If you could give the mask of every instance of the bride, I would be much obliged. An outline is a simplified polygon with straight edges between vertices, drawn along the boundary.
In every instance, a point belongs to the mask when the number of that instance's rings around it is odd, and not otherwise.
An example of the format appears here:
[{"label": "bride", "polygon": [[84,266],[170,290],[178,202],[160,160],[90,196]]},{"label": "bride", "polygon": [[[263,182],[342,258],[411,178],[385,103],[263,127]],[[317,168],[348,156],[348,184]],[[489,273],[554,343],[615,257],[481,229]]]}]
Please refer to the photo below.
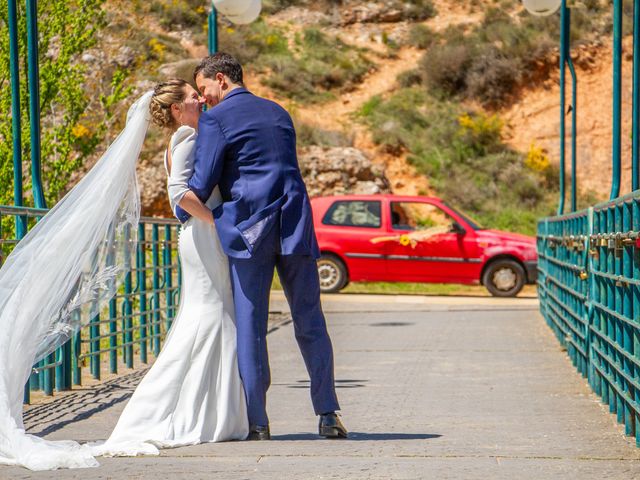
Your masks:
[{"label": "bride", "polygon": [[[126,127],[88,174],[38,223],[16,247],[0,270],[0,441],[0,464],[21,465],[36,471],[98,466],[95,456],[128,456],[140,454],[158,454],[158,448],[246,438],[249,430],[244,393],[237,366],[235,324],[228,264],[215,231],[211,210],[222,201],[216,188],[204,206],[186,186],[191,173],[201,101],[196,91],[184,80],[169,80],[142,96],[129,110]],[[71,441],[48,441],[25,433],[22,417],[22,391],[33,364],[63,343],[82,325],[77,320],[91,318],[116,291],[118,281],[130,267],[130,260],[135,257],[129,233],[137,228],[139,217],[139,196],[135,171],[136,162],[151,119],[160,126],[175,129],[165,156],[170,201],[173,211],[178,204],[194,217],[183,225],[179,241],[183,275],[180,306],[160,355],[132,396],[110,437],[103,443],[83,446]],[[49,293],[54,284],[56,295]]]},{"label": "bride", "polygon": [[183,277],[179,310],[161,353],[134,393],[107,442],[91,450],[94,455],[114,456],[119,455],[158,454],[157,448],[173,447],[208,442],[246,439],[249,430],[244,393],[237,366],[234,308],[227,260],[215,231],[212,210],[223,201],[217,187],[204,206],[187,186],[192,170],[198,120],[202,103],[198,94],[186,81],[176,79],[157,85],[151,98],[150,109],[154,123],[162,127],[177,128],[171,139],[165,158],[165,167],[169,176],[168,189],[172,210],[179,205],[193,216],[182,227],[179,240],[179,248]]}]

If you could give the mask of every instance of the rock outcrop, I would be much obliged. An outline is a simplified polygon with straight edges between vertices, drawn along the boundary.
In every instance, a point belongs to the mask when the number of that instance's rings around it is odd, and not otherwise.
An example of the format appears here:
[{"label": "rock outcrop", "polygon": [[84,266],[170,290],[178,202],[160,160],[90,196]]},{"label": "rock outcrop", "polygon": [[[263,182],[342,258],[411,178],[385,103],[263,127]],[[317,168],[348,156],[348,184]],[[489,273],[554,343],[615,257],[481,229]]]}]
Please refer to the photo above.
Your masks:
[{"label": "rock outcrop", "polygon": [[307,186],[308,193],[311,197],[320,196],[346,194],[373,194],[390,192],[389,183],[381,167],[372,163],[370,159],[360,150],[352,147],[326,147],[312,146],[304,149],[300,152],[299,159],[300,167]]}]

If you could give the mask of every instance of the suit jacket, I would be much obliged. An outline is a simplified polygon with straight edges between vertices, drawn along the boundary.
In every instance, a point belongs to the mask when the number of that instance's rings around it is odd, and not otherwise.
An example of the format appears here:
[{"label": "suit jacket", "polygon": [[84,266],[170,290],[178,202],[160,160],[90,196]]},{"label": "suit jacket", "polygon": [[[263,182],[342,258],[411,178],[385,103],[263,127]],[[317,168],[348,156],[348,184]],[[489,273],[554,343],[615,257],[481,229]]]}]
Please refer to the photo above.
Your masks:
[{"label": "suit jacket", "polygon": [[[193,172],[188,187],[205,203],[215,186],[219,186],[224,202],[213,210],[217,231],[226,255],[236,258],[250,258],[258,252],[260,243],[275,225],[279,227],[280,243],[280,255],[303,254],[319,257],[319,251],[314,229],[309,199],[299,168],[296,153],[296,141],[293,123],[288,113],[276,103],[256,96],[243,88],[237,88],[229,93],[219,105],[203,113],[200,117]],[[176,216],[183,222],[190,217],[184,210],[177,208]]]}]

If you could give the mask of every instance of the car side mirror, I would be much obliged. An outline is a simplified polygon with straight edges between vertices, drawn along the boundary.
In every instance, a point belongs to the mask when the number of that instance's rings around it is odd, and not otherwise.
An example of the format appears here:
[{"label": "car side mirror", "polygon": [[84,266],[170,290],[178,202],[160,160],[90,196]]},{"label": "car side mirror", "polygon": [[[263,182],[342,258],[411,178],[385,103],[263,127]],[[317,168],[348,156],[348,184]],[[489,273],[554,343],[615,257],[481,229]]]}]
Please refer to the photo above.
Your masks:
[{"label": "car side mirror", "polygon": [[453,222],[450,229],[450,232],[453,233],[460,235],[465,235],[466,233],[466,229],[465,229],[457,222]]}]

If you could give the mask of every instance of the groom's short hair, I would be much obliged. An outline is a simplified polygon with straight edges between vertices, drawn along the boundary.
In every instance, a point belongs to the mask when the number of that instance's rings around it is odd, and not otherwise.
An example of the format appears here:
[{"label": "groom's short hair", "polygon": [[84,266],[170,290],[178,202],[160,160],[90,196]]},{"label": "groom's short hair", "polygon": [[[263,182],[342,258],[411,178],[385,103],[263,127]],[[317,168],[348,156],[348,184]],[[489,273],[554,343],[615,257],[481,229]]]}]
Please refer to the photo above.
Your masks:
[{"label": "groom's short hair", "polygon": [[243,85],[243,73],[242,66],[236,58],[229,54],[224,52],[219,52],[203,58],[199,65],[194,69],[194,80],[200,73],[206,78],[214,79],[217,73],[222,73],[225,75],[235,84]]}]

